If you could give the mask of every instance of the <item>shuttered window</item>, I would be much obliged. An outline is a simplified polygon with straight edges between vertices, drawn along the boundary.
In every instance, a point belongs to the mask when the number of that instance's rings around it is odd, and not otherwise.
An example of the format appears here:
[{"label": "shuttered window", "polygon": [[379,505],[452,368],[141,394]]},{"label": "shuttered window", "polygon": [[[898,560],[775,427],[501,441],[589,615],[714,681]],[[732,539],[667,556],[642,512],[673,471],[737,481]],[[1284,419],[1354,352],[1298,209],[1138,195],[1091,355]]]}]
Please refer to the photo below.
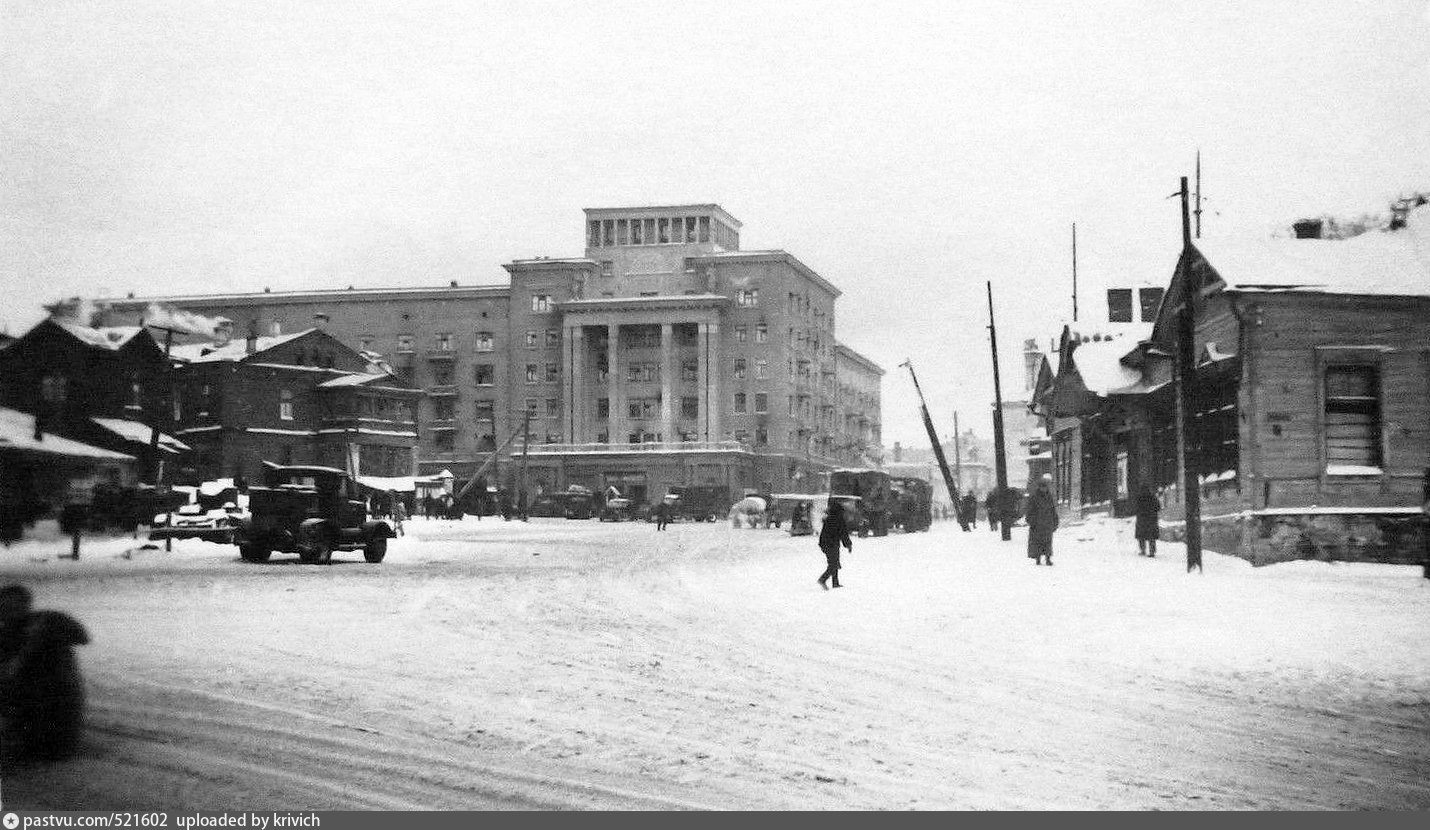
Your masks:
[{"label": "shuttered window", "polygon": [[1332,366],[1326,368],[1324,429],[1326,460],[1329,473],[1356,467],[1378,468],[1382,465],[1381,440],[1381,413],[1379,368],[1372,366]]}]

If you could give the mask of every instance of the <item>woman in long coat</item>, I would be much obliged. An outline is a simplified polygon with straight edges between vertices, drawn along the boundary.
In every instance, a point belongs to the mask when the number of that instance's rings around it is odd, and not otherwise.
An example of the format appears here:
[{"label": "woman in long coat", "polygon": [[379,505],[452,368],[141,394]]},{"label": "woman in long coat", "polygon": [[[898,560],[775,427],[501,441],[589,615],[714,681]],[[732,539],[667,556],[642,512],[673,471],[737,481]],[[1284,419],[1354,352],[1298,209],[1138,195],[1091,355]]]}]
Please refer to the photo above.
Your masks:
[{"label": "woman in long coat", "polygon": [[1143,486],[1138,493],[1135,505],[1135,536],[1138,542],[1139,554],[1155,558],[1157,541],[1159,537],[1159,514],[1161,507],[1160,501],[1150,487]]},{"label": "woman in long coat", "polygon": [[1046,564],[1051,565],[1053,534],[1059,524],[1058,513],[1050,490],[1051,476],[1045,474],[1038,482],[1034,491],[1027,501],[1028,549],[1028,557],[1033,558],[1038,565]]},{"label": "woman in long coat", "polygon": [[832,587],[837,588],[842,587],[839,581],[840,559],[840,546],[852,551],[852,543],[844,517],[843,504],[832,500],[828,503],[828,510],[820,532],[818,543],[827,560],[827,568],[818,579],[819,585],[827,590],[826,580],[832,579]]}]

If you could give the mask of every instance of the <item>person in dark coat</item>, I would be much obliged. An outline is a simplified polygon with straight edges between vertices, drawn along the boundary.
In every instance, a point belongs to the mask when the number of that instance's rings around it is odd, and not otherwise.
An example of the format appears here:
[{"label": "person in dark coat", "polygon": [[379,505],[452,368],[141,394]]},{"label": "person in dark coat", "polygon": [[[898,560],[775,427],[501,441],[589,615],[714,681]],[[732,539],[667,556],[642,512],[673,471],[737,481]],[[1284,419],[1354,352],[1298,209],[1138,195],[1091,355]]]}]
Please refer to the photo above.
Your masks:
[{"label": "person in dark coat", "polygon": [[963,515],[963,520],[966,524],[965,530],[976,529],[976,524],[978,500],[972,492],[968,492],[961,498],[961,504]]},{"label": "person in dark coat", "polygon": [[32,611],[30,590],[14,584],[0,588],[0,715],[3,719],[3,748],[8,759],[61,760],[72,756],[78,749],[83,729],[84,686],[73,647],[90,641],[82,624],[58,611]]},{"label": "person in dark coat", "polygon": [[1051,475],[1046,474],[1038,481],[1033,493],[1028,499],[1026,519],[1028,527],[1028,557],[1033,558],[1038,565],[1052,565],[1052,536],[1059,524],[1059,517],[1051,492]]},{"label": "person in dark coat", "polygon": [[656,520],[657,531],[661,531],[665,530],[669,522],[671,509],[669,504],[666,500],[662,499],[655,507],[654,511]]},{"label": "person in dark coat", "polygon": [[831,500],[828,505],[828,510],[820,532],[818,543],[827,560],[827,568],[818,579],[819,585],[827,590],[830,586],[825,583],[832,579],[832,587],[837,588],[842,587],[839,580],[840,560],[840,545],[852,552],[852,543],[845,520],[843,505],[836,501]]},{"label": "person in dark coat", "polygon": [[1139,556],[1155,557],[1157,542],[1160,534],[1158,518],[1161,507],[1160,500],[1150,487],[1144,485],[1139,489],[1135,503],[1135,534],[1139,549]]},{"label": "person in dark coat", "polygon": [[999,520],[1000,506],[996,488],[989,492],[985,499],[985,506],[988,523],[991,531],[998,532]]}]

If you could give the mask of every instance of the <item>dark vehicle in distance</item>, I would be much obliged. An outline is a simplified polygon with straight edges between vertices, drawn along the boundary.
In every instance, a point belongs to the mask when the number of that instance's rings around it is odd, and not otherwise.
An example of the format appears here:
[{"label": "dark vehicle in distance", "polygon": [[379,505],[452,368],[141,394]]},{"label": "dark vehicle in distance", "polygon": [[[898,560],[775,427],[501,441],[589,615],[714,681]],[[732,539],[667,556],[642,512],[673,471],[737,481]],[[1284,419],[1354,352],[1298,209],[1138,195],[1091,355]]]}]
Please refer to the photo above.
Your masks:
[{"label": "dark vehicle in distance", "polygon": [[386,552],[387,540],[396,535],[389,520],[368,518],[367,503],[356,483],[343,470],[317,466],[280,466],[265,461],[262,485],[249,488],[249,516],[235,528],[235,541],[245,562],[266,562],[273,551],[295,552],[303,562],[328,564],[334,550],[362,550],[366,561],[372,563],[382,562]]},{"label": "dark vehicle in distance", "polygon": [[892,524],[895,504],[890,475],[878,470],[857,468],[834,469],[830,474],[830,492],[832,496],[854,496],[859,498],[850,509],[846,508],[848,527],[860,536],[886,536]]},{"label": "dark vehicle in distance", "polygon": [[667,498],[670,500],[671,520],[685,520],[701,522],[713,522],[727,514],[732,503],[728,487],[720,485],[700,485],[680,486],[669,487]]},{"label": "dark vehicle in distance", "polygon": [[932,521],[932,485],[923,479],[912,477],[897,477],[891,479],[891,488],[895,505],[894,509],[893,524],[906,532],[929,531]]}]

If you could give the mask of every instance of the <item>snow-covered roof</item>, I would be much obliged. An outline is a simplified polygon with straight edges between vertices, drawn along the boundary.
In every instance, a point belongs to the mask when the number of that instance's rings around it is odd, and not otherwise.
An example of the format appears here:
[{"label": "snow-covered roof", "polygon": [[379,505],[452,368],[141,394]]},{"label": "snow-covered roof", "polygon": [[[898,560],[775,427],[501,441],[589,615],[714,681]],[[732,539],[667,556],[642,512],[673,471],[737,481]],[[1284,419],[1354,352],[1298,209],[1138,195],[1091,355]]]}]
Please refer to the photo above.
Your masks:
[{"label": "snow-covered roof", "polygon": [[350,373],[319,383],[319,388],[335,388],[357,386],[366,384],[376,380],[391,379],[387,374]]},{"label": "snow-covered roof", "polygon": [[89,345],[109,350],[118,350],[140,333],[143,329],[137,326],[122,326],[99,328],[94,328],[76,323],[54,320],[55,324],[79,340]]},{"label": "snow-covered roof", "polygon": [[123,461],[134,461],[134,456],[96,447],[49,433],[43,433],[42,440],[36,441],[34,437],[34,415],[0,406],[0,450],[6,449],[23,450],[70,457]]},{"label": "snow-covered roof", "polygon": [[1130,353],[1136,346],[1136,341],[1121,338],[1110,341],[1106,340],[1080,343],[1072,352],[1072,360],[1076,371],[1089,392],[1105,396],[1111,391],[1127,387],[1138,382],[1140,375],[1138,371],[1122,363],[1120,359]]},{"label": "snow-covered roof", "polygon": [[414,492],[416,488],[416,483],[420,480],[426,483],[433,483],[429,477],[414,477],[410,476],[400,477],[358,476],[357,481],[364,486],[381,491]]},{"label": "snow-covered roof", "polygon": [[[153,429],[148,425],[125,419],[94,417],[92,421],[107,430],[129,441],[149,446],[153,438]],[[158,438],[158,446],[167,451],[175,453],[192,449],[188,445],[176,438],[160,432]]]},{"label": "snow-covered roof", "polygon": [[1430,296],[1430,211],[1421,210],[1411,213],[1404,228],[1393,230],[1375,230],[1344,240],[1296,239],[1279,238],[1242,240],[1201,239],[1192,243],[1231,290],[1247,292],[1297,290],[1323,293],[1398,296]]},{"label": "snow-covered roof", "polygon": [[[213,343],[204,343],[173,346],[170,353],[173,359],[190,363],[242,361],[250,356],[247,346],[247,340],[243,338],[234,338],[221,347]],[[303,336],[315,330],[310,328],[298,332],[282,335],[258,337],[252,354],[257,354]]]}]

